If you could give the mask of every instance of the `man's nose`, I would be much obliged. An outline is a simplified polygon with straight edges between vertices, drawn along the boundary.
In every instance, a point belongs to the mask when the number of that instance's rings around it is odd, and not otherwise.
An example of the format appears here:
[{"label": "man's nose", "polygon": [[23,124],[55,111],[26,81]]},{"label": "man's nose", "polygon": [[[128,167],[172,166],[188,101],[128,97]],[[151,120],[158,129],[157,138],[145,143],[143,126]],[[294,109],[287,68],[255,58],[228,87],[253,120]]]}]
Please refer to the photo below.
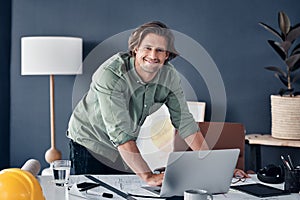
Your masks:
[{"label": "man's nose", "polygon": [[155,49],[151,49],[151,51],[149,53],[150,58],[155,59],[157,58],[157,50]]}]

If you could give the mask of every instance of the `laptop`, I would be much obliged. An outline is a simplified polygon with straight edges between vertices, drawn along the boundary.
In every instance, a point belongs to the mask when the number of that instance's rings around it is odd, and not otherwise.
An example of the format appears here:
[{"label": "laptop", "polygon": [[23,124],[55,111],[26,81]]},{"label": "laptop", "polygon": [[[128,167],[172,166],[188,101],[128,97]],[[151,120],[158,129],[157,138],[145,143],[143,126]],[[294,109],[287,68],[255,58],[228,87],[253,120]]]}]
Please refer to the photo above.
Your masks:
[{"label": "laptop", "polygon": [[161,187],[142,187],[162,197],[183,196],[185,190],[196,189],[201,189],[206,190],[211,194],[227,193],[230,187],[234,171],[237,161],[239,155],[240,149],[223,149],[221,150],[190,151],[178,152],[171,152],[169,156],[163,182]]}]

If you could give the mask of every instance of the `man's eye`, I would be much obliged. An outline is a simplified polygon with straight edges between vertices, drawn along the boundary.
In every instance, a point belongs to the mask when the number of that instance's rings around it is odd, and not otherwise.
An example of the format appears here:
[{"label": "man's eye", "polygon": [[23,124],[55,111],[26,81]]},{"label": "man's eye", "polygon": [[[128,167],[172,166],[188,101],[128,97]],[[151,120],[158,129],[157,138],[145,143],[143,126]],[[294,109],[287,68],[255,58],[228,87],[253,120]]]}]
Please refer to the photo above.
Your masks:
[{"label": "man's eye", "polygon": [[157,49],[157,52],[162,53],[166,51],[163,49]]}]

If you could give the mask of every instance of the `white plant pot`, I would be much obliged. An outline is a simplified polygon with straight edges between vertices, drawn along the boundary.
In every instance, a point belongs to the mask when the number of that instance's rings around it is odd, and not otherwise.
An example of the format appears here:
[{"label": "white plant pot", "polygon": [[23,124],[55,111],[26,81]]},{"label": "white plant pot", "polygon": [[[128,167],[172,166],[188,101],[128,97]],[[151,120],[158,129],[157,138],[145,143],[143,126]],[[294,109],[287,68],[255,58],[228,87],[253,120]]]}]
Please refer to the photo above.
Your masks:
[{"label": "white plant pot", "polygon": [[282,139],[289,139],[300,140],[300,96],[292,97],[287,96],[271,95],[271,114],[272,122],[271,133],[272,137]]}]

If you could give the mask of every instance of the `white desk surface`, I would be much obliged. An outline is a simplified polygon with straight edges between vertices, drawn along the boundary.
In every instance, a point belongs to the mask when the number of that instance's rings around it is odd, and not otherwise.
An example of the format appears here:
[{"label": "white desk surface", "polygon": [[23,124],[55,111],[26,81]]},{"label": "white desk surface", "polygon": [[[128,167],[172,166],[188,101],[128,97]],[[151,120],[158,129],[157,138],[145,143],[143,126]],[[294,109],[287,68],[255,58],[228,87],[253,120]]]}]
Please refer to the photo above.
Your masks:
[{"label": "white desk surface", "polygon": [[[139,187],[146,185],[138,176],[134,175],[93,175],[97,178],[118,189],[135,194],[152,195],[153,194]],[[43,190],[44,195],[47,200],[80,200],[85,199],[71,194],[67,187],[58,187],[52,182],[53,178],[50,176],[38,176],[38,180],[39,180]],[[228,193],[222,194],[214,195],[214,200],[221,200],[225,199],[236,200],[268,199],[277,200],[300,200],[300,194],[296,193],[289,195],[280,196],[265,198],[260,198],[250,195],[231,189],[230,189]],[[71,175],[69,185],[86,181],[93,182],[82,175]],[[101,193],[104,192],[112,193],[115,196],[111,199],[125,199],[102,187],[98,187],[91,190]],[[259,181],[254,174],[251,179],[247,179],[246,183],[242,183],[244,184],[254,182],[259,182]],[[100,196],[96,196],[92,195],[87,199],[103,199],[110,200],[109,198],[105,198]],[[283,189],[283,184],[268,184],[271,186]],[[133,198],[139,199],[143,199],[135,197]]]}]

